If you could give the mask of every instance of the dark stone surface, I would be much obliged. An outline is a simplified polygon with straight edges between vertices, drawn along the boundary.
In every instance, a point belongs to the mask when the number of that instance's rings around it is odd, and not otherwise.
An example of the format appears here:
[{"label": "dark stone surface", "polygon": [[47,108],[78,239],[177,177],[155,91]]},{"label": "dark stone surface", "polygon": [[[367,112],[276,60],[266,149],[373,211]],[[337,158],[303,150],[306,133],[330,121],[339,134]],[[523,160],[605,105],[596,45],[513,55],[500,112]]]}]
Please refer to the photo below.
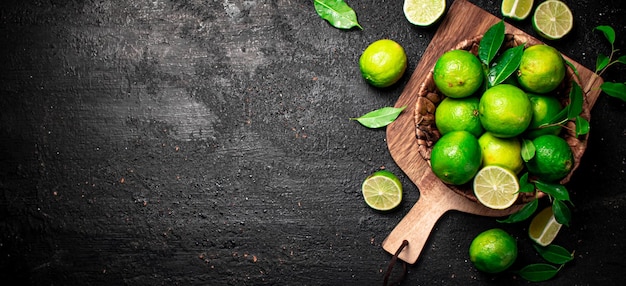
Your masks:
[{"label": "dark stone surface", "polygon": [[[369,130],[347,119],[386,105],[393,105],[437,28],[414,28],[403,16],[402,1],[349,1],[364,29],[345,31],[333,28],[315,14],[312,1],[215,0],[25,1],[0,1],[0,79],[0,264],[3,281],[15,281],[19,285],[379,285],[390,257],[379,245],[419,197],[419,191],[397,168],[387,150],[384,130]],[[626,132],[625,103],[602,94],[592,112],[591,138],[579,172],[568,186],[574,202],[572,226],[563,229],[555,242],[575,252],[575,261],[566,265],[555,279],[545,285],[604,285],[623,280],[626,197],[623,190],[626,155],[623,145]],[[442,216],[417,264],[410,266],[404,285],[466,285],[527,284],[511,272],[494,275],[479,273],[468,260],[467,250],[473,236],[488,228],[501,227],[517,237],[521,253],[513,269],[539,261],[527,236],[527,224],[501,225],[493,219],[452,212]],[[593,68],[597,52],[609,53],[609,46],[593,27],[610,23],[617,31],[616,47],[626,51],[626,12],[622,1],[567,1],[575,16],[575,28],[567,38],[549,43],[585,66]],[[388,89],[371,88],[362,79],[357,65],[361,51],[370,43],[381,38],[391,38],[405,46],[410,66],[402,82]],[[364,204],[359,188],[364,177],[383,166],[400,176],[406,189],[403,205],[391,213],[376,213]],[[607,81],[626,81],[626,68],[615,65],[604,76]],[[470,1],[498,16],[501,1]],[[535,36],[529,20],[512,23]]]}]

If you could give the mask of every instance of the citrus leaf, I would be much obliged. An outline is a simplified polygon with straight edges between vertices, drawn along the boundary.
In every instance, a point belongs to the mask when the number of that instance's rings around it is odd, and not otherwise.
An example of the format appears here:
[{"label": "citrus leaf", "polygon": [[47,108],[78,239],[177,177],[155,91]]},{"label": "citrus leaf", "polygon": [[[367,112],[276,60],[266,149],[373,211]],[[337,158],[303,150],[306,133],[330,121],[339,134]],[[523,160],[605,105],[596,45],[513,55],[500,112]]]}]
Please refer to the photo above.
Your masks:
[{"label": "citrus leaf", "polygon": [[538,207],[538,200],[536,197],[535,199],[525,205],[519,211],[512,214],[507,217],[506,219],[502,220],[497,220],[498,222],[503,223],[514,223],[526,220],[527,219],[534,214]]},{"label": "citrus leaf", "polygon": [[575,121],[576,135],[578,136],[587,134],[589,132],[590,126],[589,122],[584,118],[580,116],[577,116]]},{"label": "citrus leaf", "polygon": [[624,64],[626,64],[626,55],[624,55],[620,56],[617,60],[617,62]]},{"label": "citrus leaf", "polygon": [[505,37],[505,27],[504,22],[503,20],[491,26],[485,33],[479,44],[478,55],[479,59],[487,66],[489,66],[491,62],[495,57],[503,42]]},{"label": "citrus leaf", "polygon": [[342,0],[314,0],[315,9],[318,15],[322,18],[326,20],[333,26],[340,29],[349,29],[355,27],[362,28],[358,22],[355,11]]},{"label": "citrus leaf", "polygon": [[369,112],[362,116],[357,118],[349,118],[352,120],[356,120],[364,126],[370,128],[378,128],[386,126],[394,121],[399,115],[407,106],[404,106],[399,108],[391,107],[385,107]]},{"label": "citrus leaf", "polygon": [[579,77],[579,73],[575,65],[571,62],[567,60],[565,60],[565,62],[573,71],[576,76]]},{"label": "citrus leaf", "polygon": [[523,279],[533,282],[539,282],[548,280],[554,277],[558,272],[559,268],[549,264],[541,263],[536,264],[532,264],[528,265],[521,269],[518,273]]},{"label": "citrus leaf", "polygon": [[560,109],[562,110],[551,119],[550,120],[548,124],[545,125],[552,124],[558,124],[564,121],[567,117],[569,108],[567,107],[562,109]]},{"label": "citrus leaf", "polygon": [[547,183],[540,181],[536,181],[535,183],[538,189],[543,192],[553,197],[558,200],[564,201],[568,201],[570,200],[569,193],[565,186],[558,184]]},{"label": "citrus leaf", "polygon": [[571,91],[570,92],[569,96],[570,102],[567,109],[568,109],[568,117],[569,119],[573,119],[575,118],[582,112],[583,108],[583,100],[584,102],[583,93],[581,87],[575,82],[573,82]]},{"label": "citrus leaf", "polygon": [[542,257],[542,258],[551,263],[558,264],[564,264],[568,262],[573,260],[573,253],[571,253],[566,249],[562,247],[557,245],[551,244],[547,246],[543,247],[537,244],[533,245],[536,250]]},{"label": "citrus leaf", "polygon": [[526,162],[530,161],[534,156],[535,154],[536,149],[532,141],[527,139],[522,139],[521,154],[522,159]]},{"label": "citrus leaf", "polygon": [[522,193],[531,193],[535,191],[535,187],[533,183],[530,183],[528,179],[529,175],[528,171],[521,176],[519,180],[520,188],[519,192]]},{"label": "citrus leaf", "polygon": [[605,25],[601,25],[594,28],[602,32],[611,45],[613,45],[615,40],[615,33],[614,29],[610,26]]},{"label": "citrus leaf", "polygon": [[596,63],[596,73],[605,68],[609,63],[610,59],[605,55],[601,53],[600,53],[597,58]]},{"label": "citrus leaf", "polygon": [[516,71],[520,64],[524,49],[524,45],[520,45],[513,48],[508,49],[501,54],[498,58],[495,66],[491,67],[488,74],[489,84],[492,86],[499,84],[507,78]]},{"label": "citrus leaf", "polygon": [[622,83],[605,82],[600,86],[601,90],[610,96],[618,98],[622,100],[622,101],[626,101],[626,84]]},{"label": "citrus leaf", "polygon": [[569,227],[569,223],[571,219],[571,211],[563,201],[557,199],[555,200],[554,200],[552,205],[553,211],[554,216],[557,222],[561,223],[561,224]]}]

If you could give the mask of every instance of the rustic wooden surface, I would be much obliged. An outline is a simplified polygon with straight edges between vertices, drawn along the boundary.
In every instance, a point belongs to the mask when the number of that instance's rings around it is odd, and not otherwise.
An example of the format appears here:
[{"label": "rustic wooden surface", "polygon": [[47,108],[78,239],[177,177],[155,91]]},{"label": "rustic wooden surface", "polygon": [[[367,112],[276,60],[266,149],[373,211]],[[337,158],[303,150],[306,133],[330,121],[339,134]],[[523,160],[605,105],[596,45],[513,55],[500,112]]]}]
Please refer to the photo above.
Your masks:
[{"label": "rustic wooden surface", "polygon": [[[438,58],[445,52],[458,47],[459,43],[466,41],[482,34],[501,19],[467,1],[457,0],[451,6],[405,87],[395,105],[397,107],[407,107],[397,120],[387,127],[387,140],[390,153],[395,162],[406,175],[420,189],[420,199],[383,242],[382,247],[391,254],[395,254],[405,239],[409,244],[398,254],[399,258],[412,264],[416,262],[436,222],[445,212],[453,210],[476,215],[496,217],[506,216],[520,209],[524,205],[516,204],[504,210],[495,210],[485,207],[475,200],[469,200],[465,196],[471,189],[456,192],[436,177],[432,171],[429,164],[420,152],[415,132],[417,102],[421,91]],[[590,70],[566,56],[567,61],[576,67],[581,86],[585,87],[584,116],[589,120],[589,113],[600,93],[600,86],[603,81]],[[575,133],[569,137],[576,160],[574,171],[578,166],[586,147],[588,136],[576,137]],[[541,43],[539,40],[510,25],[506,25],[505,33],[513,34],[533,43]]]},{"label": "rustic wooden surface", "polygon": [[[9,0],[0,2],[0,247],[2,285],[378,285],[391,256],[380,246],[384,239],[418,200],[420,191],[395,163],[388,150],[385,129],[369,130],[348,119],[377,108],[395,104],[440,24],[427,28],[414,27],[402,16],[402,1],[347,1],[356,12],[364,30],[337,30],[318,17],[311,1],[267,0],[166,0],[72,1]],[[605,285],[621,281],[626,251],[624,176],[626,166],[624,102],[602,95],[591,112],[591,137],[577,176],[568,184],[574,202],[572,226],[563,229],[555,242],[575,251],[575,261],[563,268],[556,279],[544,285]],[[409,267],[403,285],[474,285],[527,284],[511,272],[494,275],[479,273],[470,263],[466,252],[473,236],[488,228],[502,227],[517,238],[521,253],[513,269],[541,260],[532,249],[525,224],[501,225],[491,218],[449,211],[437,222],[417,263]],[[611,23],[618,32],[616,47],[626,52],[626,9],[616,1],[567,1],[575,16],[575,28],[567,38],[549,43],[584,66],[594,67],[596,54],[610,49],[594,26]],[[410,65],[402,81],[389,89],[376,89],[365,84],[358,70],[358,57],[369,43],[382,38],[393,38],[405,47]],[[400,176],[405,189],[403,205],[384,214],[367,208],[359,192],[362,179],[383,166]],[[617,65],[604,75],[606,81],[624,81],[625,68]],[[498,16],[500,1],[469,1]],[[529,21],[506,21],[534,36]]]}]

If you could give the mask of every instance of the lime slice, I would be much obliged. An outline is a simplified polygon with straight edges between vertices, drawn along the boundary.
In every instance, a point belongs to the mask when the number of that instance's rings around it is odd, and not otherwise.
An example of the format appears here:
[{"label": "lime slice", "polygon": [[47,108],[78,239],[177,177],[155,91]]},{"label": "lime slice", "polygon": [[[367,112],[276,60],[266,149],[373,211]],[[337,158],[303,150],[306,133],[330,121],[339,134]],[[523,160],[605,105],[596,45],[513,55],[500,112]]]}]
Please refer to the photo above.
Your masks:
[{"label": "lime slice", "polygon": [[422,26],[429,26],[436,22],[444,14],[446,7],[446,0],[405,0],[403,8],[405,16],[409,22],[415,25]]},{"label": "lime slice", "polygon": [[570,10],[566,4],[557,0],[548,0],[538,5],[533,16],[532,21],[534,29],[543,37],[548,39],[555,40],[561,38],[570,32],[573,26],[573,16]]},{"label": "lime slice", "polygon": [[532,0],[503,0],[501,10],[503,16],[518,20],[523,20],[527,18],[532,10],[533,5],[534,1]]},{"label": "lime slice", "polygon": [[491,165],[483,168],[479,171],[474,179],[473,185],[474,193],[481,204],[493,209],[505,209],[511,206],[517,199],[519,195],[519,183],[515,174],[511,171],[505,168],[495,165]]},{"label": "lime slice", "polygon": [[398,178],[392,173],[386,170],[381,170],[372,174],[366,178],[362,185],[362,191],[364,199],[367,205],[374,209],[382,211],[390,210],[398,206],[402,199],[402,185]]},{"label": "lime slice", "polygon": [[530,238],[538,244],[542,246],[546,246],[550,244],[554,240],[562,226],[561,224],[557,222],[553,214],[552,208],[551,206],[544,209],[537,214],[533,219],[530,224],[529,229],[529,234]]}]

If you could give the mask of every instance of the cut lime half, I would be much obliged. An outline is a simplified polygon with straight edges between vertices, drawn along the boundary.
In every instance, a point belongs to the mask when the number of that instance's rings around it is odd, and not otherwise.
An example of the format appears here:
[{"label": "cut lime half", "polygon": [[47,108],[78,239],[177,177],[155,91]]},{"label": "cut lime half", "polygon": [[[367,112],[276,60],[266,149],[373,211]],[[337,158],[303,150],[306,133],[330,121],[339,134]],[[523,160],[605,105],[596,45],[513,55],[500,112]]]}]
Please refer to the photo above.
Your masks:
[{"label": "cut lime half", "polygon": [[374,209],[382,211],[387,211],[396,207],[401,203],[402,197],[402,186],[400,181],[392,172],[385,170],[379,170],[366,178],[362,185],[362,194],[367,205]]},{"label": "cut lime half", "polygon": [[502,2],[501,11],[503,16],[518,20],[523,20],[527,18],[532,10],[534,2],[533,0],[503,0]]},{"label": "cut lime half", "polygon": [[533,16],[532,21],[533,27],[539,35],[547,39],[554,40],[562,38],[572,30],[573,24],[573,16],[571,11],[565,3],[557,0],[548,0],[538,5]]},{"label": "cut lime half", "polygon": [[445,12],[446,8],[446,0],[404,0],[403,8],[405,16],[409,22],[415,25],[422,26],[430,26],[442,17]]},{"label": "cut lime half", "polygon": [[511,206],[517,199],[519,195],[519,183],[516,175],[511,171],[505,168],[495,165],[490,165],[481,169],[477,174],[474,179],[473,185],[474,193],[481,204],[493,209],[505,209]]}]

